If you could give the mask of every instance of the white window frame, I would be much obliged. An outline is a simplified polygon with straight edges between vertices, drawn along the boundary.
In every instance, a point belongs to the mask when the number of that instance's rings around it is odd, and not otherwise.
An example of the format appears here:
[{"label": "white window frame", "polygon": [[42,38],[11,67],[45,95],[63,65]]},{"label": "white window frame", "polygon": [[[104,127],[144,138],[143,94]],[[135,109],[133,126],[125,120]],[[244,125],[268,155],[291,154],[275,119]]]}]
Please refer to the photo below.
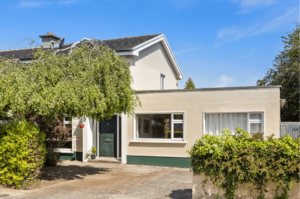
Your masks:
[{"label": "white window frame", "polygon": [[[185,123],[186,121],[185,116],[185,112],[183,111],[175,111],[173,112],[135,112],[133,115],[133,140],[129,141],[131,142],[146,143],[173,143],[184,144],[186,143],[185,138],[186,138]],[[136,130],[137,126],[137,119],[136,115],[140,115],[143,114],[170,114],[171,116],[171,138],[169,139],[148,138],[137,138],[137,134]],[[174,124],[176,123],[182,123],[183,125],[183,138],[174,138],[174,134],[173,125]],[[183,119],[181,120],[177,120],[173,119],[175,114],[181,114],[183,115]]]},{"label": "white window frame", "polygon": [[[221,112],[203,112],[203,130],[202,134],[205,135],[205,120],[206,114],[217,113],[246,113],[247,115],[247,132],[250,132],[250,124],[253,123],[260,123],[261,125],[261,129],[263,133],[264,131],[264,117],[265,115],[263,111],[244,111],[234,112],[236,111],[228,112],[223,112],[219,111]],[[256,120],[254,119],[250,120],[250,114],[262,114],[262,119],[260,120],[256,119]]]},{"label": "white window frame", "polygon": [[161,83],[161,90],[165,90],[165,77],[167,77],[163,74],[162,73],[160,77]]},{"label": "white window frame", "polygon": [[[260,133],[264,133],[264,113],[262,112],[248,112],[247,115],[247,132],[250,132],[250,124],[251,124],[254,123],[252,124],[258,123],[256,124],[261,124],[261,130],[262,132]],[[250,114],[260,114],[262,115],[262,119],[250,119]]]}]

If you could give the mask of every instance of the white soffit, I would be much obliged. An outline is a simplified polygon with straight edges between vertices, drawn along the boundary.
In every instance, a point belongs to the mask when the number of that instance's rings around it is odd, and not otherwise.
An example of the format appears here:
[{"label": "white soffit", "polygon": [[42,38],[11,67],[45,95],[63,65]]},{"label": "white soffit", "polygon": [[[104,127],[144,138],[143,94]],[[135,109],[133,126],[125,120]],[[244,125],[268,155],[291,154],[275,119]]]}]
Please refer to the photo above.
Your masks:
[{"label": "white soffit", "polygon": [[164,34],[162,34],[158,36],[143,43],[139,45],[135,46],[131,52],[121,52],[116,54],[121,55],[130,55],[139,56],[139,52],[159,42],[162,44],[166,52],[167,56],[168,56],[175,71],[177,75],[177,79],[183,79],[184,77],[180,68],[170,47]]}]

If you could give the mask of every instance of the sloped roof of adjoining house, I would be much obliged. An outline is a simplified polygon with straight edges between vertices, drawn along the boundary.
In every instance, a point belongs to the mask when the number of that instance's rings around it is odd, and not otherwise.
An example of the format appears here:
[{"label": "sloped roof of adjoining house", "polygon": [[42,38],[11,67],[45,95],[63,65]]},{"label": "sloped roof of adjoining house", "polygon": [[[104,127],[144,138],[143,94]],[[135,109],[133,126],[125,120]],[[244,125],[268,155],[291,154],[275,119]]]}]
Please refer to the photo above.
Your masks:
[{"label": "sloped roof of adjoining house", "polygon": [[[9,59],[17,59],[15,58],[22,60],[29,60],[33,59],[33,54],[34,50],[38,48],[39,47],[33,47],[31,48],[24,48],[20,49],[4,50],[0,51],[0,58],[3,57]],[[73,44],[66,44],[60,49],[64,49],[69,47]]]},{"label": "sloped roof of adjoining house", "polygon": [[[119,38],[116,39],[102,40],[108,47],[116,51],[117,52],[132,51],[132,49],[136,46],[145,42],[161,34],[152,34],[154,35],[149,35],[133,37]],[[24,60],[29,59],[27,60],[33,59],[33,55],[32,54],[34,49],[38,48],[36,47],[32,48],[14,49],[8,50],[4,50],[0,51],[0,56],[3,57],[10,59],[15,58],[17,58],[21,60]],[[69,47],[73,44],[71,43],[63,45],[62,49]]]},{"label": "sloped roof of adjoining house", "polygon": [[[170,60],[177,75],[177,79],[183,79],[183,75],[181,71],[169,45],[164,34],[151,34],[153,35],[148,35],[132,37],[121,38],[105,40],[100,40],[103,42],[110,48],[116,51],[120,55],[129,55],[138,56],[140,51],[156,43],[161,42],[166,51],[166,53]],[[33,60],[33,52],[37,47],[34,48],[26,48],[20,49],[4,50],[0,51],[0,57],[11,59],[17,58],[21,60]],[[64,46],[60,49],[64,49],[69,47],[73,44],[71,43],[63,45]],[[68,53],[66,50],[64,53]]]}]

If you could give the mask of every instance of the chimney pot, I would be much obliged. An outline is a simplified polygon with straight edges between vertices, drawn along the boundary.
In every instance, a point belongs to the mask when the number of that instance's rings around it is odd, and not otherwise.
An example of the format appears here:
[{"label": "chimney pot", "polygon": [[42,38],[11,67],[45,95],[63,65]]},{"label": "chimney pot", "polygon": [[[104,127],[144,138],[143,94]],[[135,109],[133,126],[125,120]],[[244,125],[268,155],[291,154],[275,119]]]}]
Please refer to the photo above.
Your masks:
[{"label": "chimney pot", "polygon": [[52,33],[51,32],[47,32],[47,35],[52,35]]}]

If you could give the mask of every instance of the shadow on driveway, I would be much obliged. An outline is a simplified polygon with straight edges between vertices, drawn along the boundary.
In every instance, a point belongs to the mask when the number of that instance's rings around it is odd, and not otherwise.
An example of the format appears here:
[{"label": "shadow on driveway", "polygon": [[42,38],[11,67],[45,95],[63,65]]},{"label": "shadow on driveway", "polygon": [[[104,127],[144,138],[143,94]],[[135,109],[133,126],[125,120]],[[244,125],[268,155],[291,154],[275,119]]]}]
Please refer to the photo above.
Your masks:
[{"label": "shadow on driveway", "polygon": [[169,195],[170,198],[175,199],[191,199],[192,197],[192,189],[180,189],[176,190],[173,190]]},{"label": "shadow on driveway", "polygon": [[45,166],[41,169],[41,173],[39,177],[40,180],[50,181],[59,180],[57,179],[68,180],[83,179],[84,176],[99,174],[103,174],[108,172],[112,169],[103,167],[100,168],[89,166],[65,165],[57,165],[56,167],[46,166]]}]

